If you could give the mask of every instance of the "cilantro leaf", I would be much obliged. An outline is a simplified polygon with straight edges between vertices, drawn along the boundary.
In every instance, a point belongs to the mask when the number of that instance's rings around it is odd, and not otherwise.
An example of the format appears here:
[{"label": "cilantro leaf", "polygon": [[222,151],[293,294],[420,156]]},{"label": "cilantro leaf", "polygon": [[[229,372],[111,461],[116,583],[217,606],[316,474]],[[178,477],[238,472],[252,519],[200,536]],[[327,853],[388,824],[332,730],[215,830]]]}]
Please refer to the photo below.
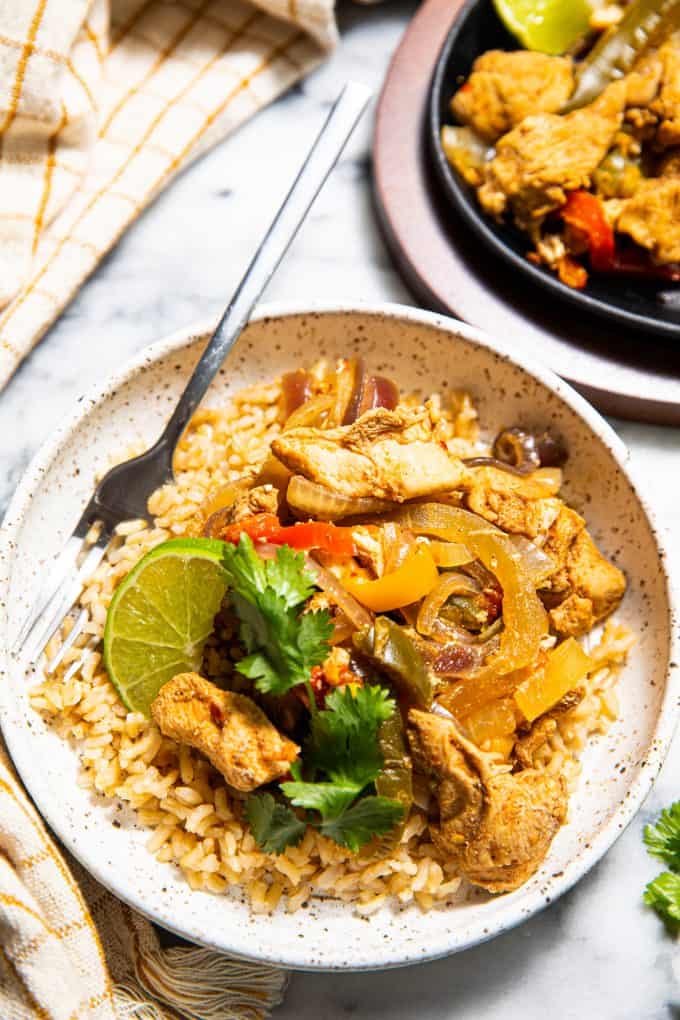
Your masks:
[{"label": "cilantro leaf", "polygon": [[246,804],[246,816],[257,844],[264,852],[279,854],[288,846],[298,845],[303,838],[307,825],[306,821],[299,819],[289,807],[276,802],[271,794],[250,795]]},{"label": "cilantro leaf", "polygon": [[288,607],[296,607],[305,602],[313,593],[316,589],[314,578],[305,570],[303,554],[296,552],[290,546],[283,545],[278,548],[276,559],[265,561],[267,583],[285,602]]},{"label": "cilantro leaf", "polygon": [[680,875],[667,871],[661,874],[647,885],[643,897],[644,901],[648,906],[652,907],[671,932],[675,933],[680,931]]},{"label": "cilantro leaf", "polygon": [[259,556],[251,539],[246,533],[242,533],[238,545],[228,543],[223,553],[223,565],[229,577],[230,586],[251,603],[256,603],[260,595],[268,588],[281,599],[286,608],[294,608],[306,601],[315,589],[314,578],[304,569],[304,556],[285,545],[279,546],[275,559],[264,559]]},{"label": "cilantro leaf", "polygon": [[680,871],[680,801],[677,801],[668,808],[662,811],[656,825],[647,825],[644,830],[644,841],[650,854],[662,860],[674,871]]},{"label": "cilantro leaf", "polygon": [[320,831],[340,845],[348,847],[352,852],[356,852],[375,835],[379,835],[389,831],[403,819],[403,806],[400,802],[379,796],[365,796],[335,818],[322,821]]},{"label": "cilantro leaf", "polygon": [[[355,852],[374,836],[386,833],[402,820],[405,807],[398,801],[370,793],[362,797],[363,792],[378,776],[384,764],[378,736],[380,725],[393,716],[397,706],[385,688],[368,685],[355,689],[349,686],[331,691],[326,700],[326,709],[311,716],[311,732],[304,763],[323,775],[317,782],[303,781],[300,763],[291,768],[294,780],[281,783],[281,790],[294,806],[319,814],[303,822],[288,808],[276,803],[270,794],[251,796],[248,802],[248,817],[257,843],[265,851],[275,853],[300,840],[300,834],[308,823],[337,843]],[[248,668],[262,677],[271,667],[265,656],[254,652],[249,658]]]},{"label": "cilantro leaf", "polygon": [[378,730],[381,724],[392,716],[396,706],[388,691],[379,686],[367,685],[354,690],[348,686],[334,690],[326,700],[326,709],[318,713],[312,721],[312,731],[308,749],[308,762],[315,768],[325,773],[332,782],[344,786],[355,785],[358,793],[377,777],[384,763],[378,740]]},{"label": "cilantro leaf", "polygon": [[334,818],[341,814],[351,803],[362,790],[355,785],[343,786],[332,783],[285,782],[281,784],[281,788],[284,793],[291,801],[294,806],[319,811],[324,820]]},{"label": "cilantro leaf", "polygon": [[333,627],[328,611],[301,614],[301,607],[314,590],[314,580],[304,569],[304,557],[285,545],[278,548],[275,560],[265,560],[259,557],[250,537],[243,533],[237,546],[229,544],[224,549],[223,564],[229,580],[232,605],[240,622],[239,636],[249,654],[237,664],[238,671],[255,682],[255,686],[262,692],[282,695],[298,684],[307,682],[314,666],[321,664],[327,656]]}]

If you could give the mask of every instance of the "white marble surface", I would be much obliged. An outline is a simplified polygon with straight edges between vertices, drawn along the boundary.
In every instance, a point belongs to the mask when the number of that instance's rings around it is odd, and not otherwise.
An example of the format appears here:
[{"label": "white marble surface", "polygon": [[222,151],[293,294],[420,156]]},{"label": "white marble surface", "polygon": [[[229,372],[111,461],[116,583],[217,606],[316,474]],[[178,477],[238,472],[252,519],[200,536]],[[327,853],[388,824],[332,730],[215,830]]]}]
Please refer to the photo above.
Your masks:
[{"label": "white marble surface", "polygon": [[[346,77],[357,77],[378,91],[391,54],[415,6],[405,0],[379,6],[341,10],[343,41],[339,52],[302,85],[189,170],[151,208],[121,242],[0,397],[0,505],[4,508],[30,456],[81,393],[147,343],[197,318],[217,312],[237,280],[331,100]],[[659,870],[641,847],[642,825],[680,794],[680,737],[661,777],[639,816],[601,864],[568,895],[524,926],[486,945],[442,962],[380,975],[294,975],[285,1004],[277,1012],[277,1020],[336,1020],[351,1016],[399,1020],[536,1020],[548,1016],[564,1020],[671,1020],[680,1018],[680,951],[640,900],[643,885]],[[370,122],[362,125],[267,294],[269,299],[302,301],[312,299],[412,301],[393,269],[374,222],[369,179]],[[649,482],[649,495],[674,544],[676,562],[680,553],[680,431],[626,423],[615,423]]]}]

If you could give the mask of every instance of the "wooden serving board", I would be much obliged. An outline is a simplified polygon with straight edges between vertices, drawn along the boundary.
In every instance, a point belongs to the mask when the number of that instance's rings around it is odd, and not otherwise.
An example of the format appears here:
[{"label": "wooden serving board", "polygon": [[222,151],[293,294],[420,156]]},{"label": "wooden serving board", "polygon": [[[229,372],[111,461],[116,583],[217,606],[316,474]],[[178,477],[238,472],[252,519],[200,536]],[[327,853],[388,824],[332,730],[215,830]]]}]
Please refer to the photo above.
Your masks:
[{"label": "wooden serving board", "polygon": [[414,17],[390,65],[377,110],[373,155],[374,193],[381,226],[402,277],[417,298],[427,306],[454,315],[516,346],[518,351],[541,360],[566,379],[605,413],[635,420],[680,426],[680,329],[677,342],[626,329],[603,318],[585,317],[510,271],[473,236],[442,197],[430,166],[425,125],[433,65],[464,0],[426,0]]}]

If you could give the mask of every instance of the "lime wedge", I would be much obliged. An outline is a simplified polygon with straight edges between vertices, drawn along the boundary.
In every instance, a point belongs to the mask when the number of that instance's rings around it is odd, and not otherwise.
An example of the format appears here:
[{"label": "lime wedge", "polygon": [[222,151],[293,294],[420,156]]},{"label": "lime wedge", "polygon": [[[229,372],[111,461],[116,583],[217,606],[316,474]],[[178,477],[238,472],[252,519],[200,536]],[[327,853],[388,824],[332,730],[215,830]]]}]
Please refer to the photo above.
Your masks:
[{"label": "lime wedge", "polygon": [[495,9],[506,28],[528,49],[554,55],[565,53],[583,36],[589,31],[589,23],[594,6],[587,0],[494,0]]},{"label": "lime wedge", "polygon": [[151,704],[163,684],[179,673],[199,670],[205,642],[213,631],[214,621],[227,587],[227,579],[221,564],[223,542],[207,539],[177,539],[163,543],[150,551],[131,571],[117,589],[109,607],[104,636],[104,661],[111,680],[127,708],[149,715]]}]

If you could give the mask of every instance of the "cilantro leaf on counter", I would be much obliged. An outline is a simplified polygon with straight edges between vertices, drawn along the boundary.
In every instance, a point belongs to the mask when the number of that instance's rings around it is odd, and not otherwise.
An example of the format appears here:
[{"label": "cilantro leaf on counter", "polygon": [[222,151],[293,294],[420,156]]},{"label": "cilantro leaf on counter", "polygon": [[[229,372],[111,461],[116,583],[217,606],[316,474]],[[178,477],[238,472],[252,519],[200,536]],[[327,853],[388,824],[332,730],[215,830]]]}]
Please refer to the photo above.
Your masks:
[{"label": "cilantro leaf on counter", "polygon": [[644,830],[644,841],[650,854],[662,860],[674,871],[680,871],[680,801],[677,801],[668,808],[662,811],[660,816],[655,825],[647,825]]},{"label": "cilantro leaf on counter", "polygon": [[249,654],[237,664],[238,671],[254,681],[260,692],[282,695],[298,684],[309,682],[312,667],[322,664],[328,653],[333,626],[327,610],[302,614],[302,606],[315,589],[314,581],[304,568],[304,557],[286,546],[278,547],[275,559],[263,559],[257,553],[251,539],[244,532],[237,545],[226,544],[223,556],[223,565],[229,580],[231,603],[240,622],[239,636]]},{"label": "cilantro leaf on counter", "polygon": [[268,853],[280,854],[287,846],[300,844],[306,830],[307,823],[301,819],[287,806],[276,802],[272,794],[264,793],[250,796],[246,804],[246,816],[256,842],[261,849]]},{"label": "cilantro leaf on counter", "polygon": [[653,909],[671,932],[675,933],[680,931],[680,875],[666,870],[646,886],[643,898],[645,903]]}]

